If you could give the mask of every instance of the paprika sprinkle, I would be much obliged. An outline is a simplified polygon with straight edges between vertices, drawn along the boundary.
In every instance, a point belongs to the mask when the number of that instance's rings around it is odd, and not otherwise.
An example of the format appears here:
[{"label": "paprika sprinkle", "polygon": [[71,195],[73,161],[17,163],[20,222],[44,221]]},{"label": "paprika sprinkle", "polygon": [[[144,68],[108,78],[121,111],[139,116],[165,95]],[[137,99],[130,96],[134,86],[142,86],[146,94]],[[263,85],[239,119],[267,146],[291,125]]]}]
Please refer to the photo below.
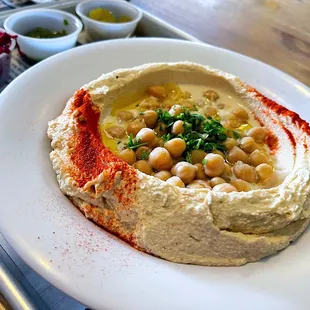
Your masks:
[{"label": "paprika sprinkle", "polygon": [[116,187],[114,190],[114,194],[118,201],[124,205],[130,204],[132,199],[128,196],[136,189],[137,175],[135,169],[123,161],[102,144],[98,130],[98,125],[100,114],[99,109],[92,104],[89,93],[82,89],[75,93],[72,113],[75,112],[78,130],[75,134],[73,138],[76,145],[72,154],[71,159],[78,171],[70,171],[75,174],[75,179],[79,187],[83,187],[88,182],[98,177],[102,172],[106,172],[109,177],[105,182],[104,191],[112,190],[115,182],[116,173],[119,172],[125,185],[125,192],[123,187],[120,192]]}]

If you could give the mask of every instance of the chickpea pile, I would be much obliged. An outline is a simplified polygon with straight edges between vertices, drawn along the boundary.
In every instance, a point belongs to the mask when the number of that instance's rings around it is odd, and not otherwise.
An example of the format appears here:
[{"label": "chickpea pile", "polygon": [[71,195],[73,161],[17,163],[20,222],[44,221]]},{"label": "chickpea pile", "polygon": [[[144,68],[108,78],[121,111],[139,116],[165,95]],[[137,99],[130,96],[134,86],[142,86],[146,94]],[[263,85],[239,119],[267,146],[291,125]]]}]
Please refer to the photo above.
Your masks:
[{"label": "chickpea pile", "polygon": [[[270,178],[274,177],[274,170],[265,141],[267,134],[266,128],[258,126],[254,127],[250,125],[250,115],[245,109],[239,106],[233,108],[226,117],[221,117],[221,111],[226,105],[220,101],[220,95],[211,89],[202,93],[201,99],[192,100],[190,92],[182,92],[179,86],[175,84],[149,86],[146,90],[146,95],[142,101],[137,104],[135,109],[117,111],[114,117],[116,123],[104,129],[106,137],[117,142],[118,148],[115,153],[123,160],[145,174],[151,175],[173,185],[184,188],[199,189],[211,189],[218,192],[224,192],[249,191],[253,189],[262,187]],[[195,133],[198,137],[193,145],[186,137],[190,128],[197,130],[195,126],[196,118],[204,124],[209,120],[211,125],[216,124],[221,131],[218,136],[220,141],[212,141],[211,145],[214,149],[206,150],[205,140],[199,141],[199,137],[208,137],[208,133]],[[189,120],[185,120],[180,117],[185,110]]]}]

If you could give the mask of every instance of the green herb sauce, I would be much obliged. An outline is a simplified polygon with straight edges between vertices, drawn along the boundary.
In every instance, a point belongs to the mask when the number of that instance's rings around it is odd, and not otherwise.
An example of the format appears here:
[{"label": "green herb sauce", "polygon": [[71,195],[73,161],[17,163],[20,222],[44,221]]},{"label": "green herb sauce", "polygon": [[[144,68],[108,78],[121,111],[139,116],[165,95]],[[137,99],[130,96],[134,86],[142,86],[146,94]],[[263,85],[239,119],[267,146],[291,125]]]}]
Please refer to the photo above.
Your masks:
[{"label": "green herb sauce", "polygon": [[43,38],[41,39],[50,38],[54,38],[61,37],[67,35],[67,34],[66,30],[58,31],[52,31],[52,30],[40,27],[38,27],[33,30],[26,33],[25,36],[31,37],[34,38]]}]

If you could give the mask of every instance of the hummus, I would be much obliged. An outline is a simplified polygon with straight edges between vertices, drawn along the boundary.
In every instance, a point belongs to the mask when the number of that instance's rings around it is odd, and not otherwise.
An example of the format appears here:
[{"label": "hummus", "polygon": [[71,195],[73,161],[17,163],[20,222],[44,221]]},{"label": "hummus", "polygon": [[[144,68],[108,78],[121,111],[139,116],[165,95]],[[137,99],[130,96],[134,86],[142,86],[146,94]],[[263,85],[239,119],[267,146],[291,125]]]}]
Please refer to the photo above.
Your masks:
[{"label": "hummus", "polygon": [[[310,216],[310,126],[295,113],[268,99],[233,75],[193,63],[148,64],[130,69],[117,70],[102,76],[79,89],[67,103],[61,115],[48,123],[48,134],[53,149],[50,156],[61,190],[88,218],[141,251],[175,262],[214,266],[236,266],[259,260],[286,247],[306,229]],[[154,111],[158,114],[155,123],[146,118],[148,111]],[[262,136],[251,135],[252,128],[264,128]],[[254,163],[258,151],[267,161]],[[177,121],[183,122],[183,133],[177,131]],[[197,150],[205,153],[195,164]],[[137,121],[142,121],[144,125],[135,127]],[[153,141],[146,137],[155,133]],[[177,106],[183,109],[176,113]]]}]

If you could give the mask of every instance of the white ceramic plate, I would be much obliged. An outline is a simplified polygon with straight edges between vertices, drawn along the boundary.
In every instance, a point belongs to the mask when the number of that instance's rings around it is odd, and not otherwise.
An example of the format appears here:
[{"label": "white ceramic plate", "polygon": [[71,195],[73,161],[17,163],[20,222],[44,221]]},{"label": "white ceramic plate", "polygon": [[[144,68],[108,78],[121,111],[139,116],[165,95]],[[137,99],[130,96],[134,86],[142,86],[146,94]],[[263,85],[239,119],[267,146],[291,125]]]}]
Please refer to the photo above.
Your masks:
[{"label": "white ceramic plate", "polygon": [[60,192],[48,155],[50,151],[50,142],[46,136],[47,122],[61,113],[67,100],[80,86],[104,73],[119,68],[130,67],[150,62],[175,61],[187,60],[209,65],[237,75],[269,97],[297,112],[310,122],[310,89],[284,73],[257,61],[229,51],[206,45],[166,39],[126,39],[93,44],[77,48],[45,60],[27,71],[10,84],[0,97],[0,226],[2,232],[21,257],[35,270],[56,286],[85,304],[96,309],[239,309],[280,309],[309,309],[310,297],[308,290],[310,283],[310,234],[307,230],[298,241],[277,255],[257,263],[248,264],[238,268],[214,268],[174,264],[137,251],[88,221]]}]

